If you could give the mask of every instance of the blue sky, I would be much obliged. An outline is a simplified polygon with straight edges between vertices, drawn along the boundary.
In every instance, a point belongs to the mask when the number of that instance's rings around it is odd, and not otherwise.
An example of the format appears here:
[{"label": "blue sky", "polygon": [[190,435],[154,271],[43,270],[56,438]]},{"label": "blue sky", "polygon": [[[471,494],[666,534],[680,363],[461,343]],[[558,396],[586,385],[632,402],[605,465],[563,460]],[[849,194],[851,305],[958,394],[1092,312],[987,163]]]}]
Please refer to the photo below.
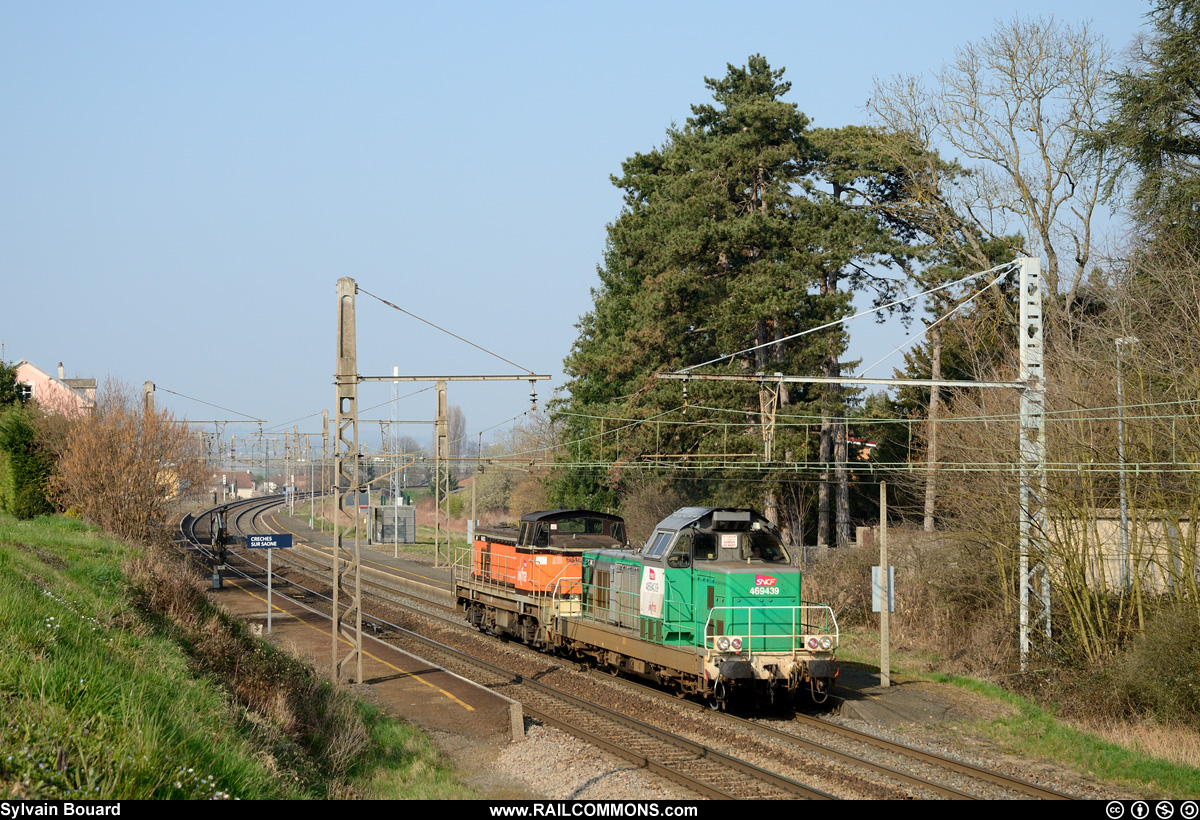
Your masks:
[{"label": "blue sky", "polygon": [[[874,77],[934,71],[962,44],[990,34],[997,19],[1051,15],[1069,24],[1087,20],[1120,52],[1140,28],[1147,3],[1020,2],[664,3],[77,3],[12,1],[0,4],[0,264],[5,296],[0,328],[7,360],[28,359],[49,372],[64,361],[68,376],[115,378],[139,387],[145,380],[236,414],[160,391],[157,401],[192,419],[255,417],[317,433],[321,409],[333,407],[335,281],[351,275],[361,287],[554,380],[537,388],[543,399],[558,385],[579,316],[589,309],[608,223],[618,215],[622,199],[609,180],[625,157],[661,144],[666,128],[709,99],[703,81],[760,52],[794,84],[790,98],[820,127],[862,122]],[[360,294],[358,316],[359,369],[363,374],[509,373],[513,369]],[[471,433],[518,415],[528,407],[528,384],[452,385],[448,400],[463,407]],[[902,330],[853,327],[857,357],[903,341]],[[364,409],[391,398],[390,384],[362,388],[364,416],[391,418],[390,408]],[[432,419],[433,394],[426,392],[400,403],[399,418]]]}]

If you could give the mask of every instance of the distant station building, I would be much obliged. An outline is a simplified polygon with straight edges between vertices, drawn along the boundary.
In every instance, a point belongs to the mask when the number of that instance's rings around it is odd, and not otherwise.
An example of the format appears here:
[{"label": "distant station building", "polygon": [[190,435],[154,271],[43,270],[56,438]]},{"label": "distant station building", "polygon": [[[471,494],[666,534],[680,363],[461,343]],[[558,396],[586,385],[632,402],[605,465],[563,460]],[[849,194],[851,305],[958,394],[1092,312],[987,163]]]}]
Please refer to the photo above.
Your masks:
[{"label": "distant station building", "polygon": [[256,491],[261,491],[263,482],[256,481],[250,470],[242,471],[218,471],[211,474],[208,483],[208,488],[215,499],[247,499],[253,497]]}]

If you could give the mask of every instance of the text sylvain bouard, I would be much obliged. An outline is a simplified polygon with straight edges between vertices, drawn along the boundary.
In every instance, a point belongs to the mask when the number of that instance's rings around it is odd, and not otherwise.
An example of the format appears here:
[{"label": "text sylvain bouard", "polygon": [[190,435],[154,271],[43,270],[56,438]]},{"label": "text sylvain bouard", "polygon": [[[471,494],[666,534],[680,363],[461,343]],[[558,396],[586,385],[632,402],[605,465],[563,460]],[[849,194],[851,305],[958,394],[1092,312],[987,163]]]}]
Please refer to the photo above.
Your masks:
[{"label": "text sylvain bouard", "polygon": [[76,816],[121,816],[121,803],[50,801],[24,802],[18,801],[0,801],[0,818]]}]

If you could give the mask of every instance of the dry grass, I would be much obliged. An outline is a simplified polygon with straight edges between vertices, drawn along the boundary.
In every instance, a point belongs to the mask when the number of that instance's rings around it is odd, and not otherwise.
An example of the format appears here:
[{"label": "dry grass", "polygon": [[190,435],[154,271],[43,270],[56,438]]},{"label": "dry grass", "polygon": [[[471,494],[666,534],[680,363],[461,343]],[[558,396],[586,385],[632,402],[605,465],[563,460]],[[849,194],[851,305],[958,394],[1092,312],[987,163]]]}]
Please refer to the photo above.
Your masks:
[{"label": "dry grass", "polygon": [[[893,647],[927,659],[917,667],[923,671],[998,680],[1014,666],[1014,618],[1005,613],[997,596],[989,592],[997,586],[994,568],[962,544],[899,529],[889,532],[889,562],[896,568],[896,609],[890,621]],[[868,632],[878,629],[879,615],[871,611],[870,568],[879,562],[878,548],[850,547],[827,551],[805,574],[805,598],[832,606],[843,630],[863,628]]]},{"label": "dry grass", "polygon": [[1195,729],[1179,725],[1162,725],[1146,722],[1120,721],[1097,719],[1071,721],[1071,725],[1120,747],[1156,758],[1191,767],[1200,770],[1200,736]]}]

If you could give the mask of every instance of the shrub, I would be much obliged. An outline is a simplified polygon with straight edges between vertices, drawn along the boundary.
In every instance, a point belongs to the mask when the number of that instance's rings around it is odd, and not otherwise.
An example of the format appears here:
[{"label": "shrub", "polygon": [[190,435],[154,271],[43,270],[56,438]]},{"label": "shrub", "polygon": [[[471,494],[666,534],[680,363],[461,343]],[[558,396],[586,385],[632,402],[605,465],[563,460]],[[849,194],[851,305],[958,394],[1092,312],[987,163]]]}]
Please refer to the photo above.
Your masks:
[{"label": "shrub", "polygon": [[1145,628],[1133,639],[1128,650],[1115,661],[1114,676],[1115,695],[1137,710],[1148,713],[1165,722],[1181,720],[1200,728],[1200,620],[1194,607],[1186,603],[1168,605],[1150,617]]},{"label": "shrub", "polygon": [[0,510],[6,511],[22,519],[30,519],[53,511],[53,507],[47,497],[47,482],[53,466],[51,454],[39,443],[34,415],[37,411],[15,404],[0,414]]},{"label": "shrub", "polygon": [[173,497],[200,483],[204,473],[197,439],[189,433],[186,424],[176,422],[168,412],[145,408],[120,386],[108,384],[93,413],[76,421],[67,432],[52,482],[57,498],[64,506],[77,508],[84,518],[117,536],[140,540],[150,539],[160,523],[167,518]]}]

